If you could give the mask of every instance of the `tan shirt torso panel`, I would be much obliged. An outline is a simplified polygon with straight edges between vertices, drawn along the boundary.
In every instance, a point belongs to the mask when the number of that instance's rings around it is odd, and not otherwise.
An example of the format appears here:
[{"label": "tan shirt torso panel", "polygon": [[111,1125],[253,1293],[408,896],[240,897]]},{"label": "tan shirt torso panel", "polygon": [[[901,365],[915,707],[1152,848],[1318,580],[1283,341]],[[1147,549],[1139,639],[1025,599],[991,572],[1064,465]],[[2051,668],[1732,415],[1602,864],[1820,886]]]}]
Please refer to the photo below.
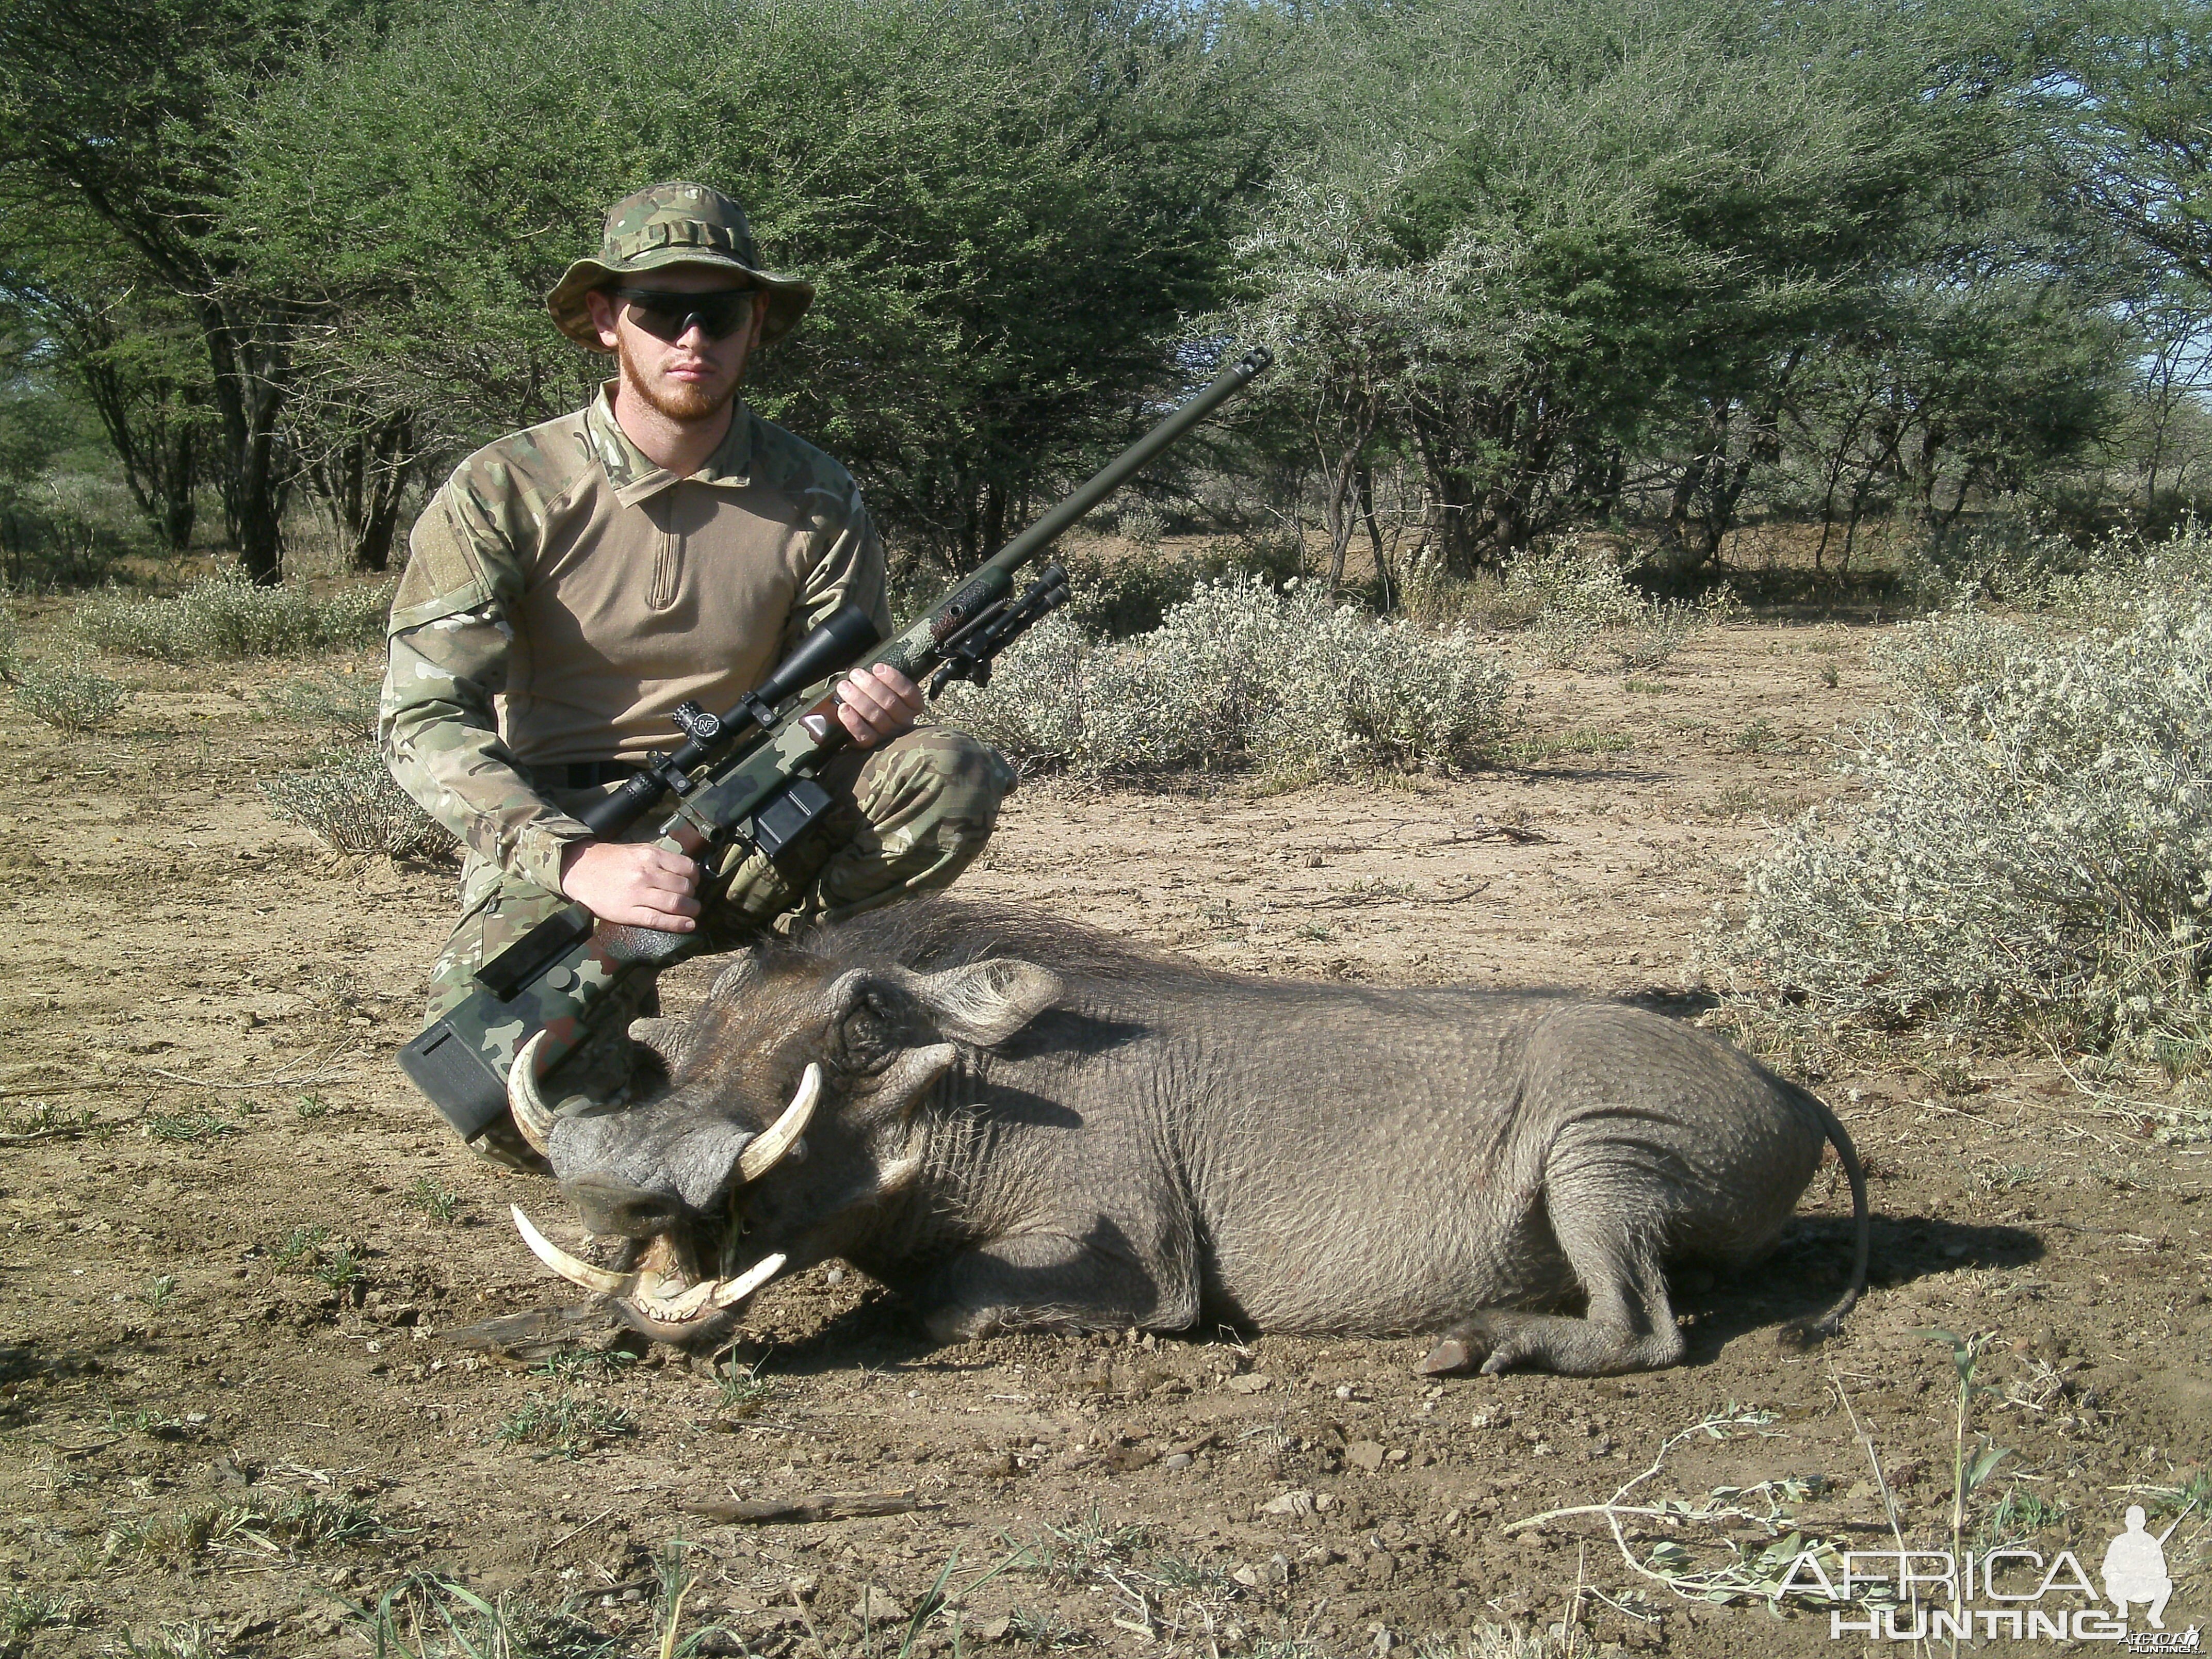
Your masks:
[{"label": "tan shirt torso panel", "polygon": [[677,738],[672,710],[690,698],[719,714],[760,682],[777,662],[805,575],[795,556],[805,537],[795,501],[781,491],[682,479],[627,507],[611,487],[586,487],[525,568],[507,689],[499,700],[501,728],[520,762],[531,766],[611,758],[635,760]]}]

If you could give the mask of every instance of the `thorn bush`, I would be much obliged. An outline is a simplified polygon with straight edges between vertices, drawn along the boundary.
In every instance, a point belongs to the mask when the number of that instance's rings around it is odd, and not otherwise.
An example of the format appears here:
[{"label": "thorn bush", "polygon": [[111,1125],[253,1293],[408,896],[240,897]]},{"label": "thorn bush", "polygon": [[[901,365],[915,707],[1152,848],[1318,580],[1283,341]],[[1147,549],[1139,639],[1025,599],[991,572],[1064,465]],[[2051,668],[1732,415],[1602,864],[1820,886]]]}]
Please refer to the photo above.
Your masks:
[{"label": "thorn bush", "polygon": [[1990,600],[2062,625],[2130,627],[2147,599],[2212,594],[2212,526],[2186,519],[2167,540],[2147,541],[2133,531],[2117,531],[2085,544],[2011,520],[1929,548],[1908,550],[1902,586],[1930,606]]},{"label": "thorn bush", "polygon": [[1899,695],[1866,730],[1845,769],[1860,787],[1854,797],[1800,818],[1750,867],[1743,928],[1711,941],[1720,963],[1741,981],[1804,997],[1818,1014],[1887,1023],[1932,1016],[2012,1023],[2148,1060],[2212,1020],[2204,923],[2212,890],[2212,599],[2152,592],[2130,600],[2131,623],[2072,637],[1958,609],[1906,628],[1878,659]]},{"label": "thorn bush", "polygon": [[1554,548],[1531,551],[1516,559],[1505,574],[1497,606],[1501,618],[1525,618],[1530,646],[1540,659],[1555,667],[1581,666],[1600,649],[1624,672],[1655,670],[1663,665],[1729,601],[1724,592],[1705,604],[1656,600],[1627,580],[1634,561],[1627,566],[1569,539]]},{"label": "thorn bush", "polygon": [[18,706],[40,720],[60,731],[75,733],[97,729],[110,722],[132,694],[130,685],[98,673],[80,659],[62,665],[43,665],[19,669],[13,676],[12,695]]},{"label": "thorn bush", "polygon": [[0,581],[0,682],[13,685],[19,683],[23,668],[19,628],[9,602],[13,596],[7,585]]},{"label": "thorn bush", "polygon": [[170,597],[144,597],[115,588],[94,595],[77,611],[76,627],[87,641],[103,651],[180,664],[289,655],[371,643],[380,635],[390,595],[386,588],[350,588],[320,600],[294,585],[259,586],[234,574],[195,583]]},{"label": "thorn bush", "polygon": [[277,817],[304,828],[334,851],[353,854],[376,854],[397,857],[440,853],[454,843],[452,834],[428,817],[394,781],[379,757],[370,751],[345,751],[328,757],[319,764],[259,786]]},{"label": "thorn bush", "polygon": [[379,715],[380,683],[375,673],[343,674],[324,672],[287,680],[258,694],[261,705],[275,716],[301,726],[325,728],[359,743],[374,741]]},{"label": "thorn bush", "polygon": [[1056,761],[1085,775],[1108,776],[1199,769],[1254,769],[1277,778],[1388,767],[1447,768],[1475,761],[1501,743],[1511,726],[1505,706],[1511,672],[1462,633],[1438,634],[1414,624],[1377,620],[1349,605],[1332,606],[1319,585],[1295,585],[1282,592],[1255,577],[1203,584],[1152,632],[1119,644],[1095,644],[1069,619],[1051,617],[1005,656],[988,690],[964,687],[947,702],[947,717],[1023,759]]}]

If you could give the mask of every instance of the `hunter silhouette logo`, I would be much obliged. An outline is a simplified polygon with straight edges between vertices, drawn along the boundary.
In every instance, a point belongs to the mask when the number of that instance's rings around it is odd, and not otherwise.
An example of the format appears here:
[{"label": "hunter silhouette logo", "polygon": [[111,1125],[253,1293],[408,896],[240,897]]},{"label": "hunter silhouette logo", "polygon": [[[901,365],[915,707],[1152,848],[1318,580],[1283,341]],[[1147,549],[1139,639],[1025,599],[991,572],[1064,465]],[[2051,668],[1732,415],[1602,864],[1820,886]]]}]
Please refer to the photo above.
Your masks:
[{"label": "hunter silhouette logo", "polygon": [[2142,1602],[2153,1629],[2164,1630],[2162,1614],[2174,1589],[2164,1559],[2163,1545],[2179,1522],[2179,1518],[2155,1539],[2147,1532],[2145,1510],[2139,1505],[2130,1505],[2124,1515],[2126,1530],[2112,1540],[2103,1559],[2102,1573],[2106,1595],[2122,1620],[2128,1618],[2130,1603]]},{"label": "hunter silhouette logo", "polygon": [[[2113,1642],[2131,1653],[2194,1655],[2202,1652],[2202,1632],[2193,1622],[2185,1631],[2167,1632],[2162,1616],[2174,1591],[2163,1547],[2190,1509],[2157,1535],[2148,1532],[2144,1509],[2133,1504],[2125,1510],[2124,1528],[2107,1547],[2101,1563],[2102,1595],[2072,1550],[2050,1556],[2023,1546],[1959,1553],[1934,1550],[1800,1552],[1784,1577],[1778,1595],[1805,1595],[1857,1606],[1830,1609],[1831,1639],[1853,1635],[1866,1640],[1914,1643],[1949,1638]],[[2135,1632],[2129,1628],[2130,1610],[2140,1609],[2151,1629]]]}]

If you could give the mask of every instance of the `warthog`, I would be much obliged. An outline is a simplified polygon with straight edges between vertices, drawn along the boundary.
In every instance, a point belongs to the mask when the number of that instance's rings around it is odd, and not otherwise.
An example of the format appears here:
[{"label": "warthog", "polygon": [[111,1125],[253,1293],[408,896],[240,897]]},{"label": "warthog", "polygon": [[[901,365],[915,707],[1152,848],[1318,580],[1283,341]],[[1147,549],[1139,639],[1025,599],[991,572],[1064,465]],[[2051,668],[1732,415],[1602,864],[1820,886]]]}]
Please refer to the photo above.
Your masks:
[{"label": "warthog", "polygon": [[516,1212],[534,1249],[567,1276],[612,1296],[640,1329],[679,1343],[720,1340],[747,1296],[777,1273],[842,1257],[911,1297],[941,1341],[1021,1328],[1238,1327],[1284,1333],[1441,1335],[1424,1370],[1539,1366],[1580,1376],[1669,1366],[1686,1352],[1668,1297],[1667,1264],[1695,1261],[1737,1268],[1769,1249],[1832,1141],[1853,1194],[1858,1239],[1849,1291],[1801,1336],[1830,1334],[1863,1288],[1869,1234],[1863,1177],[1846,1133],[1822,1103],[1704,1032],[1632,1006],[1565,994],[1356,987],[1234,975],[1140,951],[1093,931],[1033,915],[931,898],[857,918],[738,957],[692,1020],[635,1028],[668,1062],[667,1085],[625,1110],[548,1113],[528,1054],[514,1069],[514,1105],[592,1232],[652,1241],[631,1272],[593,1269],[548,1243]]}]

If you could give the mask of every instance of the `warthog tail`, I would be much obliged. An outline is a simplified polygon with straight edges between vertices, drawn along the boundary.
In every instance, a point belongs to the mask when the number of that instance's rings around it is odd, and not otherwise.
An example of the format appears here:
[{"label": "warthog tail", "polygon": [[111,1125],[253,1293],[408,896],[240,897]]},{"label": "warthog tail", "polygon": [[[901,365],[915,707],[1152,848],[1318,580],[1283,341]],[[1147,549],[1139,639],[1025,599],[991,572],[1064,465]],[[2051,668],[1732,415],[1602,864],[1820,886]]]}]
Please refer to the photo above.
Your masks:
[{"label": "warthog tail", "polygon": [[1778,1338],[1790,1344],[1808,1346],[1830,1339],[1839,1332],[1842,1322],[1861,1297],[1866,1286],[1870,1253],[1871,1221],[1863,1170],[1849,1134],[1830,1108],[1808,1091],[1797,1091],[1815,1109],[1827,1137],[1836,1149],[1852,1194],[1856,1236],[1854,1259],[1849,1285],[1841,1298],[1817,1319],[1794,1322],[1784,1328]]}]

